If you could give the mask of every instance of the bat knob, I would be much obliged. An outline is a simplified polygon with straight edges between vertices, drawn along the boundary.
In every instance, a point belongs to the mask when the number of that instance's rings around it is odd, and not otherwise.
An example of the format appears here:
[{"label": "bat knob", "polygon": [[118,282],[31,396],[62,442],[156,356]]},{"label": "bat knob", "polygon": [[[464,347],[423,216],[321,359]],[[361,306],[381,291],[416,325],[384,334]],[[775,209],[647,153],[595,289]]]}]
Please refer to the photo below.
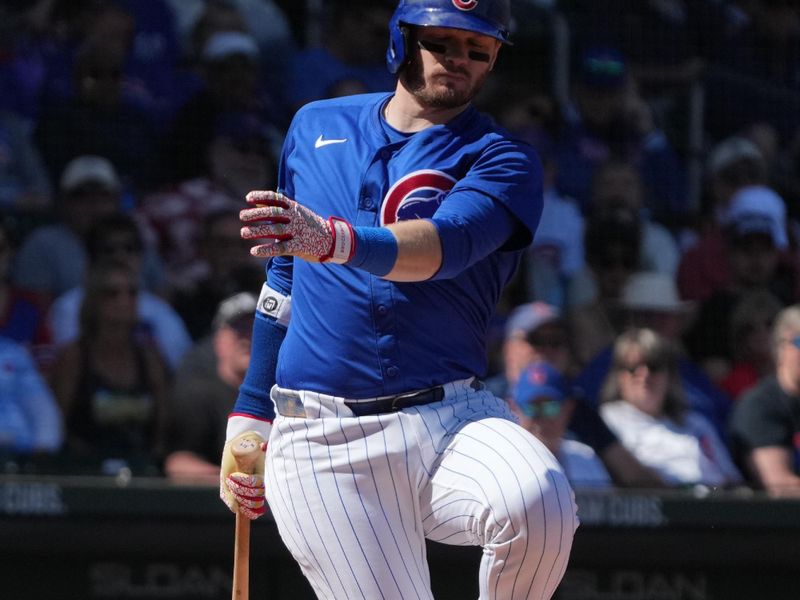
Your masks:
[{"label": "bat knob", "polygon": [[257,433],[253,432],[240,437],[232,443],[231,452],[236,462],[237,468],[241,471],[250,474],[254,471],[255,464],[259,457],[263,455],[265,445],[265,441],[262,436]]}]

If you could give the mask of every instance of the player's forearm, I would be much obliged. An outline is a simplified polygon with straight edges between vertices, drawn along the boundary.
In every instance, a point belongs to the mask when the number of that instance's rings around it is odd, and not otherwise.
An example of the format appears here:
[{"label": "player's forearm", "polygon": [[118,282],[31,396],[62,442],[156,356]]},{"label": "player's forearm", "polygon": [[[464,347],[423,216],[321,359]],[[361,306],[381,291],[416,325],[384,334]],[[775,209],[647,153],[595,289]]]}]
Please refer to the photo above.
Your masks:
[{"label": "player's forearm", "polygon": [[239,390],[239,394],[233,409],[233,414],[245,415],[271,422],[274,417],[274,409],[269,395],[276,378],[277,356],[286,332],[285,328],[272,319],[258,312],[254,321],[252,343],[251,358],[245,379]]},{"label": "player's forearm", "polygon": [[423,281],[434,276],[441,266],[442,258],[442,251],[439,236],[434,224],[426,220],[416,220],[396,223],[388,227],[397,240],[397,257],[393,269],[383,277],[392,281],[404,282]]}]

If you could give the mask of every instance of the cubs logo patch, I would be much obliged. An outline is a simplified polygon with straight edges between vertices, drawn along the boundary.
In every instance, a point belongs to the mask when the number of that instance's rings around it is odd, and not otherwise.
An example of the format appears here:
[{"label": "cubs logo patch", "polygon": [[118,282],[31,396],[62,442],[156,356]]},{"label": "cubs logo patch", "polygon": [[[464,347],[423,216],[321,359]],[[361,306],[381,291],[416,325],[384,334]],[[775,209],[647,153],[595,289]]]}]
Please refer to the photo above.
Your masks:
[{"label": "cubs logo patch", "polygon": [[478,0],[452,0],[453,5],[458,9],[464,11],[470,11],[477,7],[478,3]]},{"label": "cubs logo patch", "polygon": [[382,204],[381,213],[381,225],[387,225],[398,221],[432,217],[449,191],[454,187],[456,180],[452,177],[440,171],[432,170],[419,170],[411,173],[403,177],[394,184],[387,193]]}]

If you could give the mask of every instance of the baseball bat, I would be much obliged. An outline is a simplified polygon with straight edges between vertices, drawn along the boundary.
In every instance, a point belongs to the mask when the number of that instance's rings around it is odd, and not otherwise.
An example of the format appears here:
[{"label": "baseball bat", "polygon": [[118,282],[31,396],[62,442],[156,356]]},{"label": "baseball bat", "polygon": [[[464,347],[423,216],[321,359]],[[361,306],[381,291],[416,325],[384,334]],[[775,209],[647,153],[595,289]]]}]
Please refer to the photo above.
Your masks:
[{"label": "baseball bat", "polygon": [[[249,600],[250,524],[251,520],[237,512],[235,518],[234,560],[233,573],[232,600]],[[246,437],[237,441],[231,449],[239,471],[249,474],[253,473],[256,461],[261,453],[261,439]]]}]

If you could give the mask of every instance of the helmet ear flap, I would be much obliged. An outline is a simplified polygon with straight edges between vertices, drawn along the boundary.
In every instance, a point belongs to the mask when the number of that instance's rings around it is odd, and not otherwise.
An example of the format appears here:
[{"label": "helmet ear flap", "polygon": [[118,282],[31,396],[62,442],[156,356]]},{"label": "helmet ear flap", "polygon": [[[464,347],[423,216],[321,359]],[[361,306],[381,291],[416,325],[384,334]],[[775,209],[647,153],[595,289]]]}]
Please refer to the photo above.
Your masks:
[{"label": "helmet ear flap", "polygon": [[409,27],[398,22],[394,22],[390,24],[390,38],[389,47],[386,54],[387,65],[390,72],[394,74],[398,73],[408,60],[408,47],[410,31]]}]

